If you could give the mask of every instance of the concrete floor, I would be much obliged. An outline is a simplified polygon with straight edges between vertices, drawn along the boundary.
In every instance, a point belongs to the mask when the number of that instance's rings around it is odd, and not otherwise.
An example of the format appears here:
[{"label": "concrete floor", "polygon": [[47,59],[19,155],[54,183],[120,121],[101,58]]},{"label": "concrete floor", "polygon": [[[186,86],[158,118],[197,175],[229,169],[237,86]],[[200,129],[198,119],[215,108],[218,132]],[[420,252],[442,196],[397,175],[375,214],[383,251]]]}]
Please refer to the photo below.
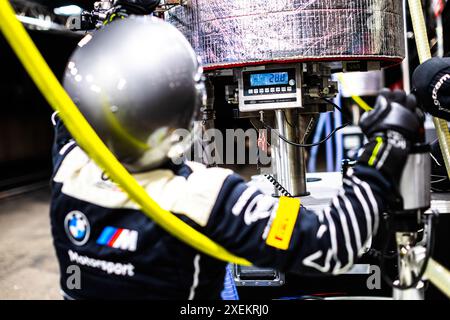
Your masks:
[{"label": "concrete floor", "polygon": [[47,188],[24,195],[0,201],[0,299],[61,299],[59,292],[59,271],[50,233],[49,206],[50,192]]}]

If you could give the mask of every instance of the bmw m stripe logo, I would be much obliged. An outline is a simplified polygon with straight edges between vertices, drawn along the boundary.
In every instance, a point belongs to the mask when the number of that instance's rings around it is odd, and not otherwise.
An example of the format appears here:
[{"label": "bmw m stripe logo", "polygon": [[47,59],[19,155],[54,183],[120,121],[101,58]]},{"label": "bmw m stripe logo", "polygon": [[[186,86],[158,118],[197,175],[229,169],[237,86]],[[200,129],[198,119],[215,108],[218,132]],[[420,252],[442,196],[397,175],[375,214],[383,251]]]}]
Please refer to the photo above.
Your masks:
[{"label": "bmw m stripe logo", "polygon": [[107,225],[102,232],[96,243],[101,246],[105,246],[122,250],[132,251],[132,252],[136,251],[137,246],[138,232],[133,230],[124,229],[108,226]]}]

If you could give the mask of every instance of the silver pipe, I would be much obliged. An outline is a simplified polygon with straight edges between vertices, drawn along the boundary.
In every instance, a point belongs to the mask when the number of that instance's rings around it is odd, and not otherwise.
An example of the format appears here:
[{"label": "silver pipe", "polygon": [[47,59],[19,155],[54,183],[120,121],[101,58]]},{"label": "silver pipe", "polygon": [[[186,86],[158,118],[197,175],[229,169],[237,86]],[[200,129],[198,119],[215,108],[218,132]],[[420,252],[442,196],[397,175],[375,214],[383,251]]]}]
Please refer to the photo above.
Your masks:
[{"label": "silver pipe", "polygon": [[[272,157],[274,174],[278,182],[293,196],[303,196],[307,195],[306,178],[306,169],[304,155],[304,149],[289,144],[279,138],[275,138],[272,142]],[[281,135],[294,142],[299,143],[300,132],[299,131],[299,118],[294,114],[296,114],[295,110],[290,109],[288,110],[275,110],[275,118],[276,128]]]}]

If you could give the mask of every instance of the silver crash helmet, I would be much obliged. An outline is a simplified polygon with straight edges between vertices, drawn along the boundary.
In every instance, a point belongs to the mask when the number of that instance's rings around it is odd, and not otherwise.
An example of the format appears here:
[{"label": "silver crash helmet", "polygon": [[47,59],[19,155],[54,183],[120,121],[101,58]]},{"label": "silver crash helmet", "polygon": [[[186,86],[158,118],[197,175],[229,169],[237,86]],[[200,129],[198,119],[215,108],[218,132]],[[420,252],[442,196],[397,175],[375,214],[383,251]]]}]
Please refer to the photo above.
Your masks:
[{"label": "silver crash helmet", "polygon": [[206,99],[202,70],[198,57],[186,39],[176,28],[160,19],[153,17],[134,17],[115,21],[91,35],[86,36],[79,44],[70,59],[64,77],[64,87],[87,120],[115,156],[133,173],[158,167],[169,159],[181,155],[189,146],[189,137],[179,135],[191,131],[193,119]]}]

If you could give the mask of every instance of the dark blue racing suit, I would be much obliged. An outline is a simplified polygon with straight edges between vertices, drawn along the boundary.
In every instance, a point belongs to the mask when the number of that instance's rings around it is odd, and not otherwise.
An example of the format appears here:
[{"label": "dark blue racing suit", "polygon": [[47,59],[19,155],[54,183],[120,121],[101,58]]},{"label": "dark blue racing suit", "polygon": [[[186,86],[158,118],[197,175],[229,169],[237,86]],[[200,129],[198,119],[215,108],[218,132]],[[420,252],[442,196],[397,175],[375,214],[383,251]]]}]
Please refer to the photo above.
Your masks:
[{"label": "dark blue racing suit", "polygon": [[[274,268],[284,272],[338,274],[349,270],[376,229],[379,217],[385,207],[385,194],[393,185],[375,169],[358,165],[348,175],[341,191],[326,210],[315,212],[300,207],[300,200],[274,198],[247,184],[241,177],[226,169],[204,167],[200,164],[187,162],[181,165],[169,163],[158,169],[134,175],[149,194],[160,205],[234,254],[247,259],[257,266]],[[60,284],[66,298],[87,299],[219,299],[223,284],[226,264],[199,252],[170,235],[143,214],[119,187],[111,181],[74,142],[61,123],[57,120],[55,145],[53,150],[54,168],[51,213],[52,232],[61,274]],[[71,286],[70,266],[77,266],[81,272],[80,287]]]}]

